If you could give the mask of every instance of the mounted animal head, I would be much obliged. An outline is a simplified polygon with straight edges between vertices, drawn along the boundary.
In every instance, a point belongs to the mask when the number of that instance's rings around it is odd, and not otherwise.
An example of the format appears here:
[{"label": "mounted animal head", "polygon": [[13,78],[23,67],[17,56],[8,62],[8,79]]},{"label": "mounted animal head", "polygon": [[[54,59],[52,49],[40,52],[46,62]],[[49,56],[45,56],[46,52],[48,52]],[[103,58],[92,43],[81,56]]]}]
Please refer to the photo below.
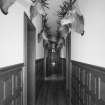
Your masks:
[{"label": "mounted animal head", "polygon": [[33,3],[30,7],[30,16],[31,20],[37,16],[39,14],[43,16],[47,15],[46,14],[44,7],[46,7],[46,5],[43,5],[42,0],[37,0],[34,2]]},{"label": "mounted animal head", "polygon": [[17,2],[21,5],[26,8],[33,4],[34,1],[30,0],[31,1],[23,0],[0,0],[0,8],[3,14],[7,15],[8,13],[9,8],[14,4],[16,3],[14,2]]},{"label": "mounted animal head", "polygon": [[66,15],[65,15],[63,19],[61,19],[61,24],[62,26],[71,24],[71,27],[68,28],[71,28],[71,30],[76,32],[82,35],[84,34],[84,19],[82,14],[81,16],[81,12],[77,10],[78,9],[74,6],[75,7],[71,9],[73,10],[69,10]]},{"label": "mounted animal head", "polygon": [[48,20],[47,15],[47,14],[43,16],[42,17],[42,29],[38,34],[38,41],[39,43],[42,39],[46,41],[49,41],[48,35],[50,35],[51,34],[50,29],[50,28],[47,23]]},{"label": "mounted animal head", "polygon": [[69,32],[68,33],[69,29],[67,26],[63,26],[59,25],[57,28],[57,32],[56,30],[57,36],[57,50],[61,50],[63,47],[64,45],[65,47],[65,41],[67,36]]},{"label": "mounted animal head", "polygon": [[39,34],[38,32],[38,43],[40,43],[42,39],[46,41],[48,41],[47,34],[46,32],[42,30]]},{"label": "mounted animal head", "polygon": [[84,19],[82,15],[81,16],[77,14],[76,17],[76,18],[72,25],[72,31],[76,32],[82,35],[83,37],[84,33]]},{"label": "mounted animal head", "polygon": [[79,9],[78,7],[77,9],[78,5],[75,5],[76,0],[68,0],[70,1],[65,1],[64,0],[63,5],[60,5],[60,9],[61,10],[57,11],[58,18],[60,22],[60,24],[63,26],[67,26],[65,25],[70,26],[69,29],[69,30],[74,31],[82,35],[84,34],[84,20],[83,15],[82,15],[80,10]]},{"label": "mounted animal head", "polygon": [[66,39],[67,36],[70,31],[70,30],[69,26],[65,25],[66,26],[59,25],[59,27],[57,29],[59,36],[65,39]]},{"label": "mounted animal head", "polygon": [[57,44],[57,50],[61,50],[63,47],[64,45],[65,47],[65,39],[62,37],[60,37]]},{"label": "mounted animal head", "polygon": [[61,19],[61,23],[62,27],[64,25],[72,24],[75,20],[75,11],[73,11],[69,10],[70,11],[67,11],[66,15]]},{"label": "mounted animal head", "polygon": [[0,0],[0,8],[3,13],[3,14],[7,15],[8,14],[8,10],[10,6],[12,6],[15,2],[17,0]]}]

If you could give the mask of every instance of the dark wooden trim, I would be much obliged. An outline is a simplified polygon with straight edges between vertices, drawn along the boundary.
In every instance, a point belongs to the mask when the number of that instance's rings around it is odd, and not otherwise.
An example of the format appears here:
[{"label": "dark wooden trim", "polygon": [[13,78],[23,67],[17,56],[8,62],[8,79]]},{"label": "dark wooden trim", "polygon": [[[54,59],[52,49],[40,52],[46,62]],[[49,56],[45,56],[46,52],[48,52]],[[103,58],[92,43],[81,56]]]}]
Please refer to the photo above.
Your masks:
[{"label": "dark wooden trim", "polygon": [[35,60],[36,67],[35,65],[36,69],[36,74],[35,78],[36,82],[35,83],[36,87],[35,92],[36,90],[35,95],[36,101],[39,95],[40,91],[40,90],[43,84],[44,78],[44,58],[42,58],[40,59]]},{"label": "dark wooden trim", "polygon": [[105,105],[105,68],[94,65],[92,65],[76,61],[71,61],[72,63],[72,97],[71,101],[73,105],[99,105],[99,104],[101,105]]},{"label": "dark wooden trim", "polygon": [[71,61],[71,33],[72,32],[68,33],[66,40],[66,89],[70,91],[68,91],[69,93],[69,100],[71,100],[71,74],[72,70],[71,69],[71,65],[69,61]]},{"label": "dark wooden trim", "polygon": [[44,58],[39,58],[41,59],[36,59],[35,61],[36,63],[44,60]]},{"label": "dark wooden trim", "polygon": [[4,67],[0,68],[0,73],[5,72],[7,72],[12,71],[16,69],[21,68],[24,66],[24,63],[19,63],[21,64],[17,64]]},{"label": "dark wooden trim", "polygon": [[36,39],[35,40],[36,36],[35,38],[36,34],[36,27],[35,27],[30,19],[24,11],[24,39],[23,37],[24,41],[24,74],[23,72],[24,76],[23,78],[24,84],[23,93],[24,97],[23,95],[24,99],[23,100],[24,105],[31,104],[29,105],[34,105],[35,103],[35,87],[36,89],[35,82],[36,82],[35,77],[36,73],[35,66],[35,57],[36,43],[35,45]]},{"label": "dark wooden trim", "polygon": [[71,61],[71,62],[86,69],[89,70],[97,71],[101,72],[105,72],[105,68],[103,67],[98,66],[90,64],[85,63],[72,60]]},{"label": "dark wooden trim", "polygon": [[24,64],[22,63],[18,64],[16,64],[14,65],[1,68],[0,69],[0,93],[1,91],[0,96],[0,105],[9,105],[13,103],[16,105],[23,105],[23,70]]}]

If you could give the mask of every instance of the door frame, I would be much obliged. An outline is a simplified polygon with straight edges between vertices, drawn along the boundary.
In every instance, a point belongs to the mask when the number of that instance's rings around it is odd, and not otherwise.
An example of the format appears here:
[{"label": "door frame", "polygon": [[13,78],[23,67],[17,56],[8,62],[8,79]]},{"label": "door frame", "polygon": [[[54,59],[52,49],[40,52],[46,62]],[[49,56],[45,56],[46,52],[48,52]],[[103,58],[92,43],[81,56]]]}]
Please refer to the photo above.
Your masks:
[{"label": "door frame", "polygon": [[71,74],[72,72],[71,67],[72,69],[71,64],[71,32],[67,35],[66,42],[66,86],[67,92],[71,99],[70,93],[71,95]]},{"label": "door frame", "polygon": [[[28,65],[28,55],[27,57],[28,53],[27,48],[28,48],[27,43],[29,43],[33,45],[32,46],[36,48],[36,47],[35,43],[34,46],[31,42],[31,41],[28,42],[28,27],[32,29],[31,30],[35,31],[36,34],[36,31],[35,26],[34,26],[29,18],[25,12],[24,13],[24,39],[23,37],[24,41],[23,40],[24,44],[24,54],[23,52],[24,56],[24,65],[23,80],[23,105],[27,105],[28,100],[27,102],[28,94],[27,96],[28,92],[28,80],[27,76],[28,78],[28,73],[26,73],[30,70],[27,69]],[[34,72],[33,77],[34,75],[34,79],[31,80],[34,80],[29,82],[33,82],[30,84],[34,87],[30,87],[32,88],[32,92],[31,89],[29,91],[33,94],[31,105],[35,105],[35,88],[36,90],[35,83],[35,54],[36,56],[35,51],[32,50],[33,53],[34,51],[34,58],[32,59],[33,63],[32,61],[33,64],[31,68],[31,72],[33,69]],[[36,37],[34,33],[34,37],[32,40],[33,40],[37,39],[35,37]]]}]

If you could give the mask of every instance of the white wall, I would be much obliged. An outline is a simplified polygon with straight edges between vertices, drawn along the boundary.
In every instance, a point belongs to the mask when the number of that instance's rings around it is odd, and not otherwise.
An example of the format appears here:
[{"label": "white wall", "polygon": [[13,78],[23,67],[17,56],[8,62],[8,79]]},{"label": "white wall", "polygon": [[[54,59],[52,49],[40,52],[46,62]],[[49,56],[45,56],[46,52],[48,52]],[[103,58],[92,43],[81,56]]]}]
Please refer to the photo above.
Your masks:
[{"label": "white wall", "polygon": [[23,12],[25,9],[25,8],[21,6],[21,5],[16,2],[13,6],[10,7],[8,15],[4,15],[0,10],[0,67],[8,66],[11,65],[19,63],[22,63],[23,61]]},{"label": "white wall", "polygon": [[[3,67],[12,65],[20,63],[23,63],[23,59],[24,55],[23,56],[24,51],[23,53],[24,47],[23,49],[24,41],[23,37],[24,35],[24,11],[26,12],[28,16],[30,15],[29,12],[29,5],[25,5],[28,7],[26,9],[25,6],[21,5],[23,3],[19,2],[15,2],[9,9],[9,11],[8,15],[4,15],[0,10],[0,67]],[[36,40],[36,58],[39,58],[44,56],[42,45],[42,41],[39,45]],[[40,24],[38,26],[38,19],[40,18],[37,18],[37,28],[39,28]]]},{"label": "white wall", "polygon": [[77,0],[80,2],[78,2],[80,9],[84,16],[85,20],[85,34],[82,38],[80,35],[73,33],[72,34],[72,43],[71,47],[72,45],[71,51],[72,49],[72,60],[74,60],[87,63],[99,66],[105,67],[105,0]]},{"label": "white wall", "polygon": [[[44,50],[43,46],[43,42],[42,40],[39,44],[38,41],[38,33],[41,31],[42,27],[42,20],[40,15],[37,15],[32,21],[32,22],[36,29],[36,35],[35,33],[36,37],[36,59],[40,59],[44,57]],[[19,2],[23,7],[24,5],[25,9],[27,8],[27,10],[24,11],[28,13],[27,14],[29,17],[30,19],[30,5],[33,4],[29,1],[31,0],[17,0],[17,2]]]}]

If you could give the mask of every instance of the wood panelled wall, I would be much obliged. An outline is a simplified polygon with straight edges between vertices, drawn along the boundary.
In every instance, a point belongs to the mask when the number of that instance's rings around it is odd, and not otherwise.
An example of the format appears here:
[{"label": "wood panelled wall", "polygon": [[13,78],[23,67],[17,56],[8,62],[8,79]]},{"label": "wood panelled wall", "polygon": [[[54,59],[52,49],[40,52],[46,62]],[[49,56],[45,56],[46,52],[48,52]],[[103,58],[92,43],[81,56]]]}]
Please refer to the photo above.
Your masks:
[{"label": "wood panelled wall", "polygon": [[74,61],[72,61],[72,97],[71,102],[72,100],[72,105],[105,105],[105,68],[103,68],[87,64]]},{"label": "wood panelled wall", "polygon": [[60,58],[59,61],[59,67],[57,67],[61,70],[65,80],[66,78],[66,59],[64,58]]},{"label": "wood panelled wall", "polygon": [[42,85],[43,85],[44,77],[44,59],[39,59],[37,60],[36,61],[36,66],[35,64],[36,70],[36,100],[39,93]]},{"label": "wood panelled wall", "polygon": [[23,77],[23,72],[22,70],[23,64],[19,64],[17,65],[12,66],[3,68],[0,69],[0,105],[23,105],[23,79],[22,75]]}]

